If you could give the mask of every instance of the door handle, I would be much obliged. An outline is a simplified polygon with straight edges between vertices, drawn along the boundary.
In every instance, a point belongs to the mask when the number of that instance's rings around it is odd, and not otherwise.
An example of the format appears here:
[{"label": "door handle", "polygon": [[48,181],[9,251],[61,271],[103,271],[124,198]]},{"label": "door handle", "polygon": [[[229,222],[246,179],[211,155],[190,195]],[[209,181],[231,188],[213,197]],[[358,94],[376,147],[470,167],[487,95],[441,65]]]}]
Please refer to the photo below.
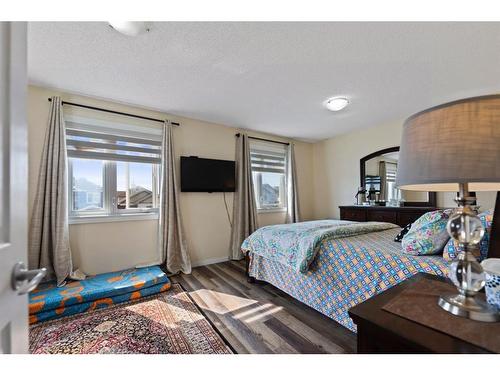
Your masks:
[{"label": "door handle", "polygon": [[23,262],[18,262],[13,269],[11,281],[12,289],[18,292],[18,295],[23,295],[28,293],[35,289],[45,276],[47,272],[46,268],[37,269],[33,270],[28,270],[26,266]]}]

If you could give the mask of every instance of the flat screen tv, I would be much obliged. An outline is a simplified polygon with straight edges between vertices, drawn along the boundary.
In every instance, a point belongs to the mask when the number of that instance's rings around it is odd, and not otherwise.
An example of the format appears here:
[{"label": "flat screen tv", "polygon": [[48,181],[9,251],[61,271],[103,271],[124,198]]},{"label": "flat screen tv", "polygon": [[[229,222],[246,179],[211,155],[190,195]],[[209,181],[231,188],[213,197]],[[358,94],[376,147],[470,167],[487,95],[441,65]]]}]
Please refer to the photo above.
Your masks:
[{"label": "flat screen tv", "polygon": [[181,192],[235,192],[235,161],[209,159],[194,157],[181,157]]}]

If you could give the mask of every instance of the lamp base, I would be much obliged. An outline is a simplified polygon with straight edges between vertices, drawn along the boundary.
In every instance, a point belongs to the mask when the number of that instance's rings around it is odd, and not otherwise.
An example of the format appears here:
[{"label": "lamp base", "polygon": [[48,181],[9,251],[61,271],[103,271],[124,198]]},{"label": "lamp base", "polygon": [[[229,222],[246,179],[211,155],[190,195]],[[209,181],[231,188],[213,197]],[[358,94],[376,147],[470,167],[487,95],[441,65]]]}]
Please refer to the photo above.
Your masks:
[{"label": "lamp base", "polygon": [[496,322],[500,321],[500,314],[496,309],[489,305],[484,301],[476,297],[467,297],[460,294],[450,295],[441,296],[438,303],[440,307],[452,314],[470,319],[472,320],[486,322]]}]

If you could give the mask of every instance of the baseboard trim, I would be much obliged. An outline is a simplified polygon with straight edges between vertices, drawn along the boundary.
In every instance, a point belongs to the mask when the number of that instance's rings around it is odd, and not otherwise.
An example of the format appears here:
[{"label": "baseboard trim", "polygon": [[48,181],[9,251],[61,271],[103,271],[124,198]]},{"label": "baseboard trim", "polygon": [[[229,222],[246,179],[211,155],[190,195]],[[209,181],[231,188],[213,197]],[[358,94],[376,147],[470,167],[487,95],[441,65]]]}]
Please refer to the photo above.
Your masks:
[{"label": "baseboard trim", "polygon": [[192,267],[196,267],[208,265],[218,263],[224,262],[229,260],[229,257],[222,257],[218,258],[211,258],[192,262]]}]

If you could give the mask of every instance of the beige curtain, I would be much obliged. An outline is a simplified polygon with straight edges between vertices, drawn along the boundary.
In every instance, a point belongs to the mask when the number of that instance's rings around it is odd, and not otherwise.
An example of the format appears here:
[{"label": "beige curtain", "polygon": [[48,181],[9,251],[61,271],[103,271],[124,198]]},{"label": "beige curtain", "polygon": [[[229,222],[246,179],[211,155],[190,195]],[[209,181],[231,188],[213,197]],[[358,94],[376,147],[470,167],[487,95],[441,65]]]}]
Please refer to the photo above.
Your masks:
[{"label": "beige curtain", "polygon": [[287,182],[287,206],[286,223],[296,223],[300,221],[300,215],[298,195],[297,184],[297,177],[295,161],[294,145],[291,142],[288,147],[287,162],[287,174],[286,178]]},{"label": "beige curtain", "polygon": [[233,222],[231,234],[230,253],[230,257],[235,260],[242,259],[241,245],[244,240],[258,228],[257,213],[252,177],[249,140],[247,134],[240,134],[236,142],[236,153],[235,157],[236,163],[236,192],[234,193],[233,212]]},{"label": "beige curtain", "polygon": [[51,279],[55,278],[58,285],[62,285],[72,271],[72,260],[69,241],[68,212],[68,186],[67,159],[65,131],[61,99],[57,97],[52,97],[48,126],[44,142],[35,200],[32,214],[29,238],[29,267],[33,269],[44,267],[48,269],[47,278]]},{"label": "beige curtain", "polygon": [[191,263],[184,236],[180,209],[179,194],[176,175],[172,125],[166,122],[164,126],[162,144],[161,176],[160,195],[159,223],[160,235],[159,241],[161,258],[167,269],[170,273],[175,274],[181,272],[187,274],[191,273]]},{"label": "beige curtain", "polygon": [[385,161],[380,161],[379,164],[380,187],[379,201],[380,200],[387,200],[387,166]]}]

